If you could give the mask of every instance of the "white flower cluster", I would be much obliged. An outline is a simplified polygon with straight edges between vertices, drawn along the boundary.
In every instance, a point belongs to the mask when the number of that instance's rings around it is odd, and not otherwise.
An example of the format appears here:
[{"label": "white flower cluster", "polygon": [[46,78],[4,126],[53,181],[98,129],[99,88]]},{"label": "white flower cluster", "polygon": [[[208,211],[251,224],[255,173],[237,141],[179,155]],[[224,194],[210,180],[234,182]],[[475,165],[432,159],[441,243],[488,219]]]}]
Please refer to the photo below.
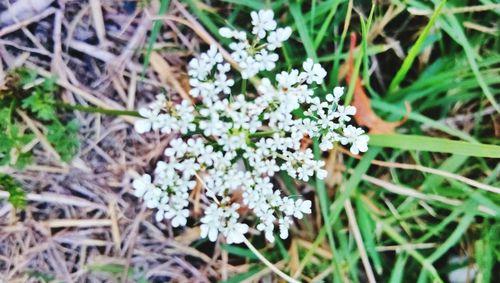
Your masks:
[{"label": "white flower cluster", "polygon": [[[253,212],[254,217],[246,217],[248,223],[255,223],[255,228],[263,233],[268,241],[274,241],[274,232],[277,225],[281,239],[287,238],[290,225],[305,214],[311,213],[312,201],[285,196],[274,185],[271,178],[279,172],[285,172],[293,178],[306,182],[315,175],[321,179],[325,178],[324,161],[315,159],[312,150],[302,143],[307,138],[319,139],[321,151],[331,150],[336,142],[350,146],[350,150],[356,154],[367,150],[368,137],[363,130],[347,124],[356,111],[354,107],[340,105],[339,101],[343,93],[343,87],[337,87],[323,99],[314,95],[313,87],[322,84],[327,72],[309,58],[303,63],[302,68],[280,73],[272,78],[264,78],[253,92],[241,93],[234,89],[235,81],[228,76],[230,65],[226,63],[215,45],[189,63],[190,93],[195,99],[195,106],[186,101],[177,105],[167,102],[164,96],[158,96],[156,101],[138,111],[143,118],[136,121],[135,128],[140,133],[156,130],[166,133],[181,133],[179,137],[172,140],[164,152],[165,160],[157,163],[153,176],[146,174],[132,182],[136,196],[143,198],[148,207],[157,209],[156,220],[170,219],[173,227],[185,226],[189,215],[189,194],[197,184],[203,189],[205,196],[201,198],[207,207],[201,220],[201,236],[215,242],[221,233],[228,243],[240,243],[250,227],[242,221],[242,208]],[[273,51],[289,38],[291,31],[289,27],[276,29],[272,11],[262,10],[251,14],[255,41],[250,44],[247,40],[247,33],[227,28],[220,28],[221,36],[237,39],[229,47],[234,51],[231,55],[241,69],[241,77],[248,78],[264,70],[272,71],[279,56]],[[258,41],[267,37],[267,42],[263,44]]]},{"label": "white flower cluster", "polygon": [[[292,32],[291,27],[277,28],[277,24],[273,17],[275,16],[271,10],[251,11],[252,24],[253,26],[252,33],[256,36],[251,43],[247,38],[247,33],[243,31],[239,31],[224,27],[219,30],[222,37],[235,39],[236,41],[228,45],[232,51],[231,56],[239,65],[241,69],[241,75],[243,79],[249,78],[264,70],[270,71],[274,69],[279,58],[278,54],[274,52],[277,48],[281,47],[283,42],[289,39]],[[266,42],[261,42],[264,38]]]}]

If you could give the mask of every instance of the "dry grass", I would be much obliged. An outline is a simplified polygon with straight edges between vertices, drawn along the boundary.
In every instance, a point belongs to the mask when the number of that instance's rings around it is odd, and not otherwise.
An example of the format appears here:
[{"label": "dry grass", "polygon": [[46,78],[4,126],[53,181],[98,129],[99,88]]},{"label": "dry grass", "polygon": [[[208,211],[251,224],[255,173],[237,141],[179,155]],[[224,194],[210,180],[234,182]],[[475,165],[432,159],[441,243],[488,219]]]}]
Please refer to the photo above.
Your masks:
[{"label": "dry grass", "polygon": [[[39,282],[42,277],[69,282],[135,282],[141,278],[171,278],[178,282],[206,282],[211,278],[218,277],[220,267],[224,264],[226,275],[245,270],[245,266],[234,267],[221,260],[216,252],[212,258],[188,246],[196,239],[199,232],[187,229],[181,237],[183,241],[174,241],[174,232],[168,223],[157,223],[139,200],[131,196],[130,178],[147,167],[159,156],[170,139],[153,134],[145,138],[133,133],[130,117],[111,117],[73,112],[80,122],[82,146],[80,152],[71,164],[62,163],[40,133],[36,153],[36,163],[21,172],[3,167],[0,172],[9,173],[22,182],[28,192],[29,204],[24,212],[17,212],[8,202],[2,202],[0,209],[0,282]],[[0,26],[0,55],[4,63],[2,75],[20,65],[37,69],[42,76],[57,75],[57,83],[62,89],[61,97],[64,101],[115,109],[131,109],[153,99],[154,95],[164,89],[175,100],[186,95],[183,64],[199,45],[198,37],[178,21],[167,18],[163,19],[171,31],[160,35],[169,44],[154,47],[168,49],[154,55],[153,68],[148,68],[141,79],[142,64],[139,60],[152,24],[151,19],[158,9],[154,5],[128,13],[119,2],[94,0],[87,3],[70,0],[57,8],[53,5],[26,18]],[[28,1],[20,0],[11,5],[27,5],[16,9],[18,17],[31,8]],[[175,4],[168,17],[188,21],[178,10],[179,4]],[[40,125],[28,124],[40,132]],[[107,268],[113,271],[102,272]]]},{"label": "dry grass", "polygon": [[[337,282],[375,282],[401,275],[401,282],[434,272],[434,252],[446,247],[447,256],[467,255],[471,263],[477,247],[476,234],[492,225],[498,212],[495,202],[500,192],[492,174],[498,174],[498,165],[489,159],[463,161],[443,154],[385,150],[368,161],[371,170],[360,165],[366,157],[354,156],[342,148],[331,151],[327,159],[326,197],[333,202],[330,208],[320,205],[321,197],[311,183],[292,183],[291,187],[312,200],[314,213],[291,229],[293,236],[281,246],[264,246],[257,236],[250,240],[265,254],[270,254],[267,268],[259,261],[245,255],[237,257],[221,247],[222,243],[206,245],[198,242],[200,231],[191,218],[185,229],[172,229],[168,221],[156,222],[153,212],[131,194],[131,179],[150,169],[173,137],[159,134],[138,135],[133,129],[134,118],[129,116],[117,117],[73,111],[66,116],[78,118],[80,125],[81,150],[70,163],[65,163],[44,136],[47,127],[22,112],[17,112],[27,129],[37,137],[22,149],[36,153],[34,163],[21,170],[0,166],[0,173],[11,174],[25,186],[29,203],[24,211],[16,211],[6,200],[8,194],[0,190],[0,282],[210,282],[230,279],[239,274],[254,270],[244,282],[277,281],[269,267],[278,268],[295,279],[311,282],[333,279]],[[181,0],[171,1],[167,14],[157,16],[160,0],[147,1],[75,0],[0,0],[0,12],[11,5],[13,13],[0,15],[0,86],[10,71],[21,65],[35,70],[44,78],[55,76],[56,84],[60,87],[59,98],[67,103],[119,110],[132,110],[153,100],[156,94],[165,92],[174,103],[184,99],[190,100],[185,63],[208,44],[218,44],[226,60],[238,69],[227,52],[194,16],[196,9],[187,9]],[[392,101],[382,104],[393,72],[405,58],[408,45],[418,37],[422,23],[432,12],[388,1],[381,6],[365,36],[369,48],[383,46],[383,51],[370,56],[372,67],[360,70],[359,77],[366,87],[373,72],[372,86],[383,95],[374,100],[373,89],[369,93],[376,111],[393,113]],[[443,127],[467,136],[477,130],[480,142],[491,143],[488,132],[497,139],[500,132],[498,115],[475,87],[472,102],[456,100],[447,110],[436,116],[403,89],[401,100],[412,99],[414,117],[401,127],[400,132],[443,137]],[[353,1],[344,1],[345,21],[328,23],[334,31],[324,37],[314,52],[328,65],[345,55],[337,39],[358,28],[361,15],[366,12]],[[469,208],[477,205],[472,217],[478,218],[456,243],[448,241],[463,208],[466,221]],[[162,21],[163,27],[151,53],[149,66],[143,70],[143,56],[154,20]],[[443,15],[460,15],[498,9],[498,4],[443,8]],[[298,30],[281,64],[291,66],[306,44]],[[418,58],[421,73],[437,59],[430,55],[446,57],[436,52],[438,43],[430,43]],[[212,11],[239,15],[245,8],[226,3],[223,9],[214,1],[214,7],[199,3],[194,5],[205,12]],[[301,11],[311,27],[311,34],[316,35],[328,14],[321,14],[317,5],[318,16]],[[491,35],[499,27],[465,21],[462,28]],[[203,211],[199,190],[192,190],[194,222]],[[448,94],[453,99],[457,82],[441,82],[450,84],[450,94],[438,89],[428,96],[437,100]],[[411,75],[404,83],[419,91],[426,86]],[[337,211],[332,222],[322,218],[321,209]],[[282,190],[292,193],[285,179],[276,179]],[[441,276],[447,274],[439,268],[447,266],[444,256],[436,266]],[[292,14],[286,11],[279,21],[295,21]],[[289,1],[285,6],[305,6],[311,3]],[[401,103],[401,115],[383,117],[393,120],[407,114]],[[327,231],[333,231],[336,239],[330,244]],[[441,127],[428,123],[427,116],[437,121]],[[428,182],[444,189],[426,189]],[[488,81],[493,81],[488,70],[482,70]],[[456,215],[448,228],[447,215]],[[447,162],[456,163],[456,168],[446,168]],[[241,1],[259,6],[259,1]],[[374,254],[382,259],[377,267]],[[129,9],[130,2],[138,5],[135,9]],[[437,42],[449,43],[445,36]],[[402,272],[407,259],[409,268]],[[335,263],[339,264],[340,272],[336,272]],[[42,78],[28,87],[41,83]],[[356,190],[356,197],[348,196]]]}]

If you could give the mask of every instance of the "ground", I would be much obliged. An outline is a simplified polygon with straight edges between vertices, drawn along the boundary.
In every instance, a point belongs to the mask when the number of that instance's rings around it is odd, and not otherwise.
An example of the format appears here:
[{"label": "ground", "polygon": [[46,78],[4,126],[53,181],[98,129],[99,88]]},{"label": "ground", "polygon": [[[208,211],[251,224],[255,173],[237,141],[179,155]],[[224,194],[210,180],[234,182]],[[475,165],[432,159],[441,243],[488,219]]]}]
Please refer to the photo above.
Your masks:
[{"label": "ground", "polygon": [[[500,278],[494,273],[500,255],[498,166],[500,125],[498,108],[500,55],[497,19],[500,7],[492,1],[450,1],[441,7],[440,1],[376,2],[373,7],[366,1],[161,1],[66,1],[0,0],[0,101],[23,99],[34,95],[48,79],[54,86],[49,92],[64,105],[79,105],[86,109],[59,107],[54,115],[64,126],[72,120],[78,123],[76,151],[67,143],[60,152],[61,140],[72,140],[69,134],[51,139],[49,123],[28,109],[17,108],[12,118],[22,134],[30,135],[18,148],[33,157],[25,164],[16,164],[13,159],[0,167],[0,174],[11,177],[26,194],[26,206],[9,202],[6,183],[0,186],[0,282],[242,282],[275,282],[279,279],[244,245],[213,244],[199,239],[199,219],[202,212],[192,195],[193,211],[186,228],[173,228],[168,221],[155,221],[155,212],[132,194],[132,178],[153,168],[174,135],[151,134],[139,135],[133,125],[137,108],[153,101],[157,93],[166,93],[176,104],[189,94],[186,63],[213,43],[226,44],[216,30],[227,24],[248,28],[250,10],[273,8],[279,23],[291,25],[295,33],[281,54],[284,70],[302,63],[307,56],[323,64],[329,74],[324,90],[340,85],[352,86],[353,104],[359,109],[355,121],[373,134],[370,150],[360,158],[339,147],[323,155],[329,175],[322,190],[320,183],[303,183],[281,175],[275,183],[286,191],[297,191],[314,203],[312,216],[296,223],[288,240],[269,245],[257,234],[251,241],[277,268],[306,282],[372,282],[371,275],[381,282],[440,282],[494,282]],[[21,84],[20,67],[35,74],[29,82]],[[15,6],[14,15],[3,12]],[[18,163],[24,155],[15,153]],[[7,129],[0,138],[7,140]],[[349,51],[356,52],[349,61]]]}]

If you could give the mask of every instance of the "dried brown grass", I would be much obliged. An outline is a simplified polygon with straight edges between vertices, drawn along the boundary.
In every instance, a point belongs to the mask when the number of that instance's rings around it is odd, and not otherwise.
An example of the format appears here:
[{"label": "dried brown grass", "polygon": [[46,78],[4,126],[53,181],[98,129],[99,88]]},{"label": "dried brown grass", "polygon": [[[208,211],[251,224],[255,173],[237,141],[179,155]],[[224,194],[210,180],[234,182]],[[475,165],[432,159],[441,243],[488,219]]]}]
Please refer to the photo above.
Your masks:
[{"label": "dried brown grass", "polygon": [[[150,280],[181,282],[204,282],[218,278],[223,265],[224,278],[247,269],[247,265],[233,266],[227,262],[227,255],[207,254],[188,246],[195,239],[196,229],[184,229],[181,242],[174,239],[177,235],[167,222],[157,223],[141,201],[131,195],[130,179],[154,162],[168,142],[169,137],[152,134],[146,137],[137,135],[132,129],[133,118],[112,117],[74,112],[80,124],[81,151],[70,164],[63,164],[40,135],[34,149],[36,156],[35,163],[22,170],[2,167],[1,171],[21,180],[28,193],[29,204],[24,211],[16,211],[5,199],[7,194],[0,194],[0,267],[0,282],[40,282],[40,276],[48,276],[57,281],[74,282],[136,282],[138,273]],[[93,0],[88,3],[80,1],[57,1],[35,15],[0,27],[1,40],[0,49],[2,75],[20,65],[37,69],[42,76],[56,75],[61,91],[61,99],[68,102],[117,109],[132,109],[149,101],[163,89],[175,100],[187,94],[180,79],[184,76],[184,63],[200,43],[197,35],[180,23],[167,17],[163,19],[168,27],[161,36],[175,52],[161,51],[154,54],[167,68],[148,68],[142,78],[141,49],[145,47],[147,32],[151,27],[151,19],[157,10],[155,4],[128,14],[118,1]],[[179,13],[180,3],[173,3],[168,15],[178,19],[185,19],[186,9]],[[121,266],[118,273],[95,272],[95,268],[112,265]],[[29,124],[41,133],[41,125]]]}]

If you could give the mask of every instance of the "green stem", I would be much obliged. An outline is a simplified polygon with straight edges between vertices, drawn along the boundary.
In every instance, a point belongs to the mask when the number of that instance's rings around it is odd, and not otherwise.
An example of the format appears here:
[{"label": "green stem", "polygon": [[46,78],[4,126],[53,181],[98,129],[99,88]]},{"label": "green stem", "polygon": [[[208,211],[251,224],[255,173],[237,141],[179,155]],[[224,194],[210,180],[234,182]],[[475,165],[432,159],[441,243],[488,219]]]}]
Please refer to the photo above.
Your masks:
[{"label": "green stem", "polygon": [[262,132],[257,132],[249,135],[250,138],[269,137],[272,137],[275,132],[276,134],[276,131],[264,131]]},{"label": "green stem", "polygon": [[104,108],[88,106],[76,105],[68,104],[64,102],[60,101],[56,102],[56,107],[57,106],[67,109],[75,110],[88,113],[99,113],[114,116],[128,116],[141,117],[138,112],[134,111],[124,110],[104,109]]},{"label": "green stem", "polygon": [[247,79],[243,79],[242,82],[241,90],[242,94],[246,94],[247,84]]}]

